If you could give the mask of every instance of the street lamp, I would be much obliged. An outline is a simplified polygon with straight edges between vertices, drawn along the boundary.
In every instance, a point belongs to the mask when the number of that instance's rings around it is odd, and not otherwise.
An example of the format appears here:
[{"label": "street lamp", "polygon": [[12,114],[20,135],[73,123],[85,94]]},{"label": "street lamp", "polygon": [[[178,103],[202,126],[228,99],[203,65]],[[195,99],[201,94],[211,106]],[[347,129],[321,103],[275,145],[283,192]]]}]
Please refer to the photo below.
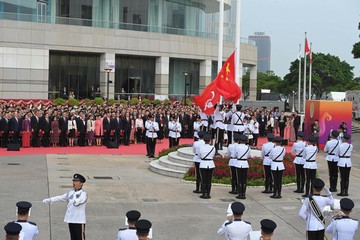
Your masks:
[{"label": "street lamp", "polygon": [[113,82],[109,80],[109,75],[112,70],[112,68],[105,68],[104,70],[106,71],[107,75],[107,103],[109,100],[109,84]]},{"label": "street lamp", "polygon": [[183,103],[184,107],[186,105],[187,91],[187,80],[188,72],[184,71],[186,72],[183,72],[183,73],[185,77],[185,86],[184,90],[185,88],[184,92],[185,90],[184,95],[184,105]]},{"label": "street lamp", "polygon": [[294,95],[295,91],[292,91],[293,95],[293,101],[292,108],[292,112],[296,111],[295,110],[295,104],[294,99],[295,99]]}]

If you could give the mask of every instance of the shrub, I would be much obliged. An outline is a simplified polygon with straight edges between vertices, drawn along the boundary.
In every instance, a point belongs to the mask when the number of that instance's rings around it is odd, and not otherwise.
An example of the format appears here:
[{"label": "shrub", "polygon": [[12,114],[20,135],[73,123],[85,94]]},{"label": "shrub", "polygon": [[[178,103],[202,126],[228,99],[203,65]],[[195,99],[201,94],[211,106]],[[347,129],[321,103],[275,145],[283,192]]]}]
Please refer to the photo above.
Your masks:
[{"label": "shrub", "polygon": [[66,103],[66,101],[62,98],[57,98],[54,100],[54,104],[57,105],[65,105]]},{"label": "shrub", "polygon": [[137,105],[139,103],[139,99],[137,98],[132,98],[130,101],[131,105]]},{"label": "shrub", "polygon": [[94,104],[99,105],[103,105],[104,101],[102,98],[98,97],[97,96],[94,100]]},{"label": "shrub", "polygon": [[161,100],[157,99],[156,98],[153,102],[153,105],[156,106],[160,104],[161,104]]},{"label": "shrub", "polygon": [[92,100],[91,100],[87,98],[86,98],[82,100],[82,104],[86,104],[84,105],[88,106],[92,105]]},{"label": "shrub", "polygon": [[74,106],[78,106],[79,105],[79,101],[78,100],[74,98],[70,98],[68,101],[68,105],[72,107]]},{"label": "shrub", "polygon": [[120,98],[119,103],[124,105],[127,104],[127,100],[123,99],[121,99]]},{"label": "shrub", "polygon": [[145,106],[149,106],[150,104],[150,100],[146,98],[145,97],[142,101],[142,102]]},{"label": "shrub", "polygon": [[112,98],[107,101],[107,105],[110,106],[116,103],[116,100]]},{"label": "shrub", "polygon": [[163,101],[164,105],[171,105],[172,103],[172,101],[168,99],[166,99]]},{"label": "shrub", "polygon": [[191,106],[192,105],[192,101],[191,100],[187,98],[186,101],[186,106]]}]

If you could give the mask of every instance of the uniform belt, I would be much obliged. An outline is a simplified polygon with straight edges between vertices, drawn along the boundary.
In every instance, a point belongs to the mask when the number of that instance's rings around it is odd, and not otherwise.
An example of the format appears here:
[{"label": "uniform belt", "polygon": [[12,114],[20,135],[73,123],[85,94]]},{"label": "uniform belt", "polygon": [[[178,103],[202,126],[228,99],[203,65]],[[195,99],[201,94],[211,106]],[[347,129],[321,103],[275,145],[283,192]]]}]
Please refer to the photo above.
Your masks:
[{"label": "uniform belt", "polygon": [[213,159],[200,159],[203,161],[213,161]]},{"label": "uniform belt", "polygon": [[209,121],[207,119],[203,119],[200,121]]},{"label": "uniform belt", "polygon": [[236,160],[243,161],[247,161],[249,159],[238,159]]},{"label": "uniform belt", "polygon": [[221,120],[216,120],[216,122],[224,122]]},{"label": "uniform belt", "polygon": [[281,160],[271,160],[274,162],[284,162]]},{"label": "uniform belt", "polygon": [[296,157],[302,157],[302,155],[296,155]]},{"label": "uniform belt", "polygon": [[269,154],[266,154],[265,157],[269,157]]},{"label": "uniform belt", "polygon": [[243,126],[245,124],[235,124],[233,125],[238,125]]},{"label": "uniform belt", "polygon": [[315,162],[317,160],[306,160],[306,162]]},{"label": "uniform belt", "polygon": [[334,153],[330,153],[327,155],[336,155]]},{"label": "uniform belt", "polygon": [[157,132],[155,131],[151,131],[147,130],[150,132]]},{"label": "uniform belt", "polygon": [[350,158],[350,156],[341,156],[338,158]]},{"label": "uniform belt", "polygon": [[200,130],[194,130],[194,132],[198,132]]}]

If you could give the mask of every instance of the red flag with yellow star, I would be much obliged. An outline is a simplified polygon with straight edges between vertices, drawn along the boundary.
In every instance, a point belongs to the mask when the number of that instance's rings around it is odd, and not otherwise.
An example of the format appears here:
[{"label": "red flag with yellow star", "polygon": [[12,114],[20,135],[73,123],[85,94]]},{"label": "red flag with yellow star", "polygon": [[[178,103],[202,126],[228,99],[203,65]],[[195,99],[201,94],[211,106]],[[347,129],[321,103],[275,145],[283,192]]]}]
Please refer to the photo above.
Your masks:
[{"label": "red flag with yellow star", "polygon": [[235,52],[232,53],[232,54],[227,60],[220,71],[215,80],[216,82],[216,86],[217,90],[223,97],[232,101],[235,102],[241,97],[241,90],[235,81]]}]

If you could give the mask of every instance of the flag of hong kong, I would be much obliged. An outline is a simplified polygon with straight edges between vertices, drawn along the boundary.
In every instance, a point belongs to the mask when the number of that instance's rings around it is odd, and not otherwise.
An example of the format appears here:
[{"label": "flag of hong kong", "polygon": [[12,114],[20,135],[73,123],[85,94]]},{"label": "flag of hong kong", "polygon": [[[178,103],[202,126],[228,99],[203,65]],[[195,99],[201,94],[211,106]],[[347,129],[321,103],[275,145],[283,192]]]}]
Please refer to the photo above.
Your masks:
[{"label": "flag of hong kong", "polygon": [[203,112],[210,115],[214,113],[215,107],[214,109],[214,105],[220,101],[220,95],[217,90],[216,87],[216,80],[215,80],[206,87],[200,96],[195,96],[194,99],[195,104],[201,108],[202,112]]}]

